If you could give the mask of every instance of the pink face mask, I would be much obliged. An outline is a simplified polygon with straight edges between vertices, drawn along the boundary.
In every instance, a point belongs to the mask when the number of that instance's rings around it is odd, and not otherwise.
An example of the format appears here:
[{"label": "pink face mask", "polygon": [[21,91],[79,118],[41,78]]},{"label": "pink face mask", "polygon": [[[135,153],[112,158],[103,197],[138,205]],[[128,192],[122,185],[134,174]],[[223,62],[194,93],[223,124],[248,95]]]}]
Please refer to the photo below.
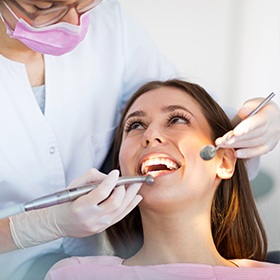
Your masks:
[{"label": "pink face mask", "polygon": [[30,25],[22,19],[17,19],[18,21],[16,25],[14,31],[7,23],[0,14],[1,17],[7,29],[7,34],[11,37],[19,40],[31,49],[37,52],[45,54],[49,54],[57,56],[67,53],[74,49],[84,38],[87,32],[90,20],[90,12],[86,12],[80,16],[80,26],[73,25],[65,22],[60,22],[49,26],[38,28],[34,27]]}]

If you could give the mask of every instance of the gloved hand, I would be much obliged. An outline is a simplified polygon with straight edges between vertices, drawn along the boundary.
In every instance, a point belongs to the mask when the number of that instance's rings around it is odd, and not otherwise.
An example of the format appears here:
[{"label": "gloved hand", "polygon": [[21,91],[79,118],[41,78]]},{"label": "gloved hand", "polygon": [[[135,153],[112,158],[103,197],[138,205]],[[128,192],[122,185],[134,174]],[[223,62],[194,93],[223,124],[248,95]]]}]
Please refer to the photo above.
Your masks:
[{"label": "gloved hand", "polygon": [[[221,147],[231,147],[237,149],[235,153],[236,157],[241,158],[250,158],[262,155],[274,149],[280,138],[280,110],[275,102],[271,101],[266,105],[257,113],[244,120],[243,119],[253,110],[259,105],[263,98],[254,98],[245,102],[238,113],[240,123],[233,129],[234,136],[221,145]],[[225,140],[225,136],[216,139],[215,144],[219,145]]]},{"label": "gloved hand", "polygon": [[80,197],[74,201],[47,208],[37,210],[23,213],[10,218],[10,227],[13,239],[18,248],[24,248],[45,243],[64,236],[73,237],[86,237],[101,232],[127,215],[143,198],[137,193],[143,183],[132,184],[126,188],[122,186],[115,187],[119,177],[119,170],[114,170],[107,175],[101,173],[95,169],[91,169],[87,173],[70,184],[68,188],[74,188],[89,183],[103,180],[99,187],[93,190],[89,193]]}]

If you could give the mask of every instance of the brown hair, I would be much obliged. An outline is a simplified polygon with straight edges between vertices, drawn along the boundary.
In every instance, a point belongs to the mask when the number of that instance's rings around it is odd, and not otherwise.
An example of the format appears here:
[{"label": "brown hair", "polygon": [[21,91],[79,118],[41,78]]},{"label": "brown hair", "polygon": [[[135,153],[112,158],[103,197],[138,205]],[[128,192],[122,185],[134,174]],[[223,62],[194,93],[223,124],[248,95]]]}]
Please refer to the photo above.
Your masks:
[{"label": "brown hair", "polygon": [[[215,193],[212,204],[211,213],[211,225],[213,238],[218,251],[223,257],[228,259],[241,258],[246,258],[258,260],[264,260],[267,253],[267,241],[265,231],[258,213],[251,190],[250,184],[245,166],[243,160],[237,159],[234,173],[231,179],[222,180]],[[119,169],[119,163],[118,158],[121,144],[124,125],[124,119],[130,107],[140,96],[149,91],[162,87],[168,87],[180,89],[193,98],[199,105],[209,125],[212,132],[211,138],[213,142],[218,137],[223,135],[227,132],[232,129],[232,125],[227,116],[222,109],[213,99],[201,86],[181,80],[156,81],[151,82],[141,87],[131,98],[124,109],[118,129],[115,142],[114,157],[114,167]],[[110,242],[117,255],[123,258],[127,258],[135,254],[141,247],[143,243],[143,233],[140,212],[137,206],[132,212],[119,222],[107,229],[107,235]]]}]

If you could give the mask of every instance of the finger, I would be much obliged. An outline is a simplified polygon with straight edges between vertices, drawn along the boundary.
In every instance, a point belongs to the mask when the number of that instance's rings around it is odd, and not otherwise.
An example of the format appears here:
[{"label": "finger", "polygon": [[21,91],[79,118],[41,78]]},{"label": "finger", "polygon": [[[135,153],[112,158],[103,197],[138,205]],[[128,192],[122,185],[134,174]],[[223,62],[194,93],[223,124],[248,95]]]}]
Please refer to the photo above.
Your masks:
[{"label": "finger", "polygon": [[114,223],[121,219],[125,216],[142,200],[142,196],[137,194],[142,185],[142,183],[136,183],[132,184],[128,187],[125,198],[123,201],[123,202],[119,208],[115,210],[111,216],[113,223]]},{"label": "finger", "polygon": [[245,106],[247,107],[242,107],[238,112],[239,121],[241,121],[247,117],[254,109],[255,108],[251,107]]},{"label": "finger", "polygon": [[100,219],[99,224],[98,230],[95,230],[96,233],[104,231],[105,229],[114,224],[118,222],[122,219],[136,207],[142,199],[143,199],[141,195],[136,195],[134,198],[124,210],[119,214],[117,214],[113,216],[109,214],[102,217],[102,219]]},{"label": "finger", "polygon": [[243,141],[248,139],[249,140],[255,138],[263,138],[263,142],[270,140],[271,136],[272,138],[274,134],[275,134],[273,130],[270,130],[265,127],[260,127],[255,129],[249,133],[238,136],[239,135],[234,136],[239,142],[239,140]]},{"label": "finger", "polygon": [[121,213],[114,218],[113,223],[113,224],[116,223],[122,219],[128,214],[142,201],[143,197],[141,195],[137,194],[134,198]]},{"label": "finger", "polygon": [[107,227],[117,222],[127,215],[131,210],[135,208],[142,199],[142,196],[138,195],[137,193],[141,187],[142,183],[137,183],[130,185],[128,189],[127,188],[126,196],[122,203],[118,206],[118,203],[113,203],[116,208],[112,207],[111,197],[99,206],[99,208],[104,210],[101,210],[103,215],[99,222],[100,227],[99,231],[105,230]]},{"label": "finger", "polygon": [[97,188],[93,189],[92,191],[87,194],[82,196],[76,200],[80,203],[83,203],[91,205],[97,205],[109,197],[112,191],[115,187],[119,177],[119,171],[117,170],[113,170],[107,175],[103,181],[99,184]]},{"label": "finger", "polygon": [[140,189],[143,183],[136,183],[129,185],[129,186],[126,190],[126,194],[123,202],[122,205],[118,211],[118,212],[122,212],[131,202],[135,197]]},{"label": "finger", "polygon": [[263,98],[253,98],[248,100],[243,104],[241,109],[238,112],[238,116],[243,119],[244,119],[254,110],[259,106],[259,105],[265,98],[261,97]]},{"label": "finger", "polygon": [[263,154],[267,153],[265,146],[259,146],[257,147],[245,149],[239,149],[235,151],[235,155],[237,158],[241,158],[245,159],[247,158],[251,158],[263,155]]},{"label": "finger", "polygon": [[104,214],[107,213],[115,212],[115,216],[118,213],[123,211],[127,206],[134,198],[142,185],[142,183],[136,183],[132,184],[125,190],[124,186],[118,187],[112,192],[111,196],[99,205],[100,209],[102,209]]},{"label": "finger", "polygon": [[246,118],[264,99],[265,98],[254,98],[246,101],[238,112],[238,116],[242,119]]},{"label": "finger", "polygon": [[250,118],[244,120],[234,128],[234,134],[235,136],[239,136],[251,133],[252,132],[255,130],[260,129],[267,130],[268,126],[267,118],[262,117],[260,113],[259,113],[255,115],[250,117]]},{"label": "finger", "polygon": [[[261,127],[257,129],[246,134],[239,136],[235,136],[235,135],[231,137],[226,141],[224,141],[224,137],[221,137],[216,139],[215,144],[220,146],[223,147],[229,147],[233,148],[244,147],[242,144],[246,142],[251,143],[248,141],[255,141],[256,143],[255,145],[263,144],[264,143],[268,140],[270,140],[270,137],[274,134],[269,131],[266,131]],[[248,144],[249,148],[250,144]]]},{"label": "finger", "polygon": [[112,218],[110,218],[121,205],[126,193],[124,186],[118,186],[115,190],[113,185],[113,191],[109,193],[109,198],[104,200],[99,205],[100,199],[100,193],[98,190],[99,187],[88,194],[81,197],[76,200],[72,203],[72,210],[74,218],[78,220],[83,221],[83,227],[94,232],[100,232],[100,227],[104,228],[104,224],[108,226]]},{"label": "finger", "polygon": [[234,137],[230,139],[225,143],[220,145],[220,147],[229,148],[236,148],[234,149],[243,148],[253,148],[259,146],[264,146],[266,151],[270,151],[271,150],[276,146],[278,142],[278,137],[274,135],[276,134],[271,133],[267,133],[267,134],[259,132],[257,132],[250,136],[249,135],[245,135],[238,137]]},{"label": "finger", "polygon": [[[259,154],[260,150],[263,154],[265,154],[269,152],[275,148],[278,142],[278,139],[274,137],[273,137],[267,141],[263,141],[265,140],[261,138],[255,139],[253,139],[249,141],[240,142],[239,145],[238,149],[240,149],[244,150],[245,148],[248,149],[256,150],[257,151],[253,153],[257,156],[261,155]],[[245,156],[248,157],[250,157],[249,156]],[[239,153],[241,153],[240,151]],[[247,153],[245,154],[247,155]],[[251,152],[250,153],[251,155]]]},{"label": "finger", "polygon": [[231,131],[229,131],[221,137],[220,137],[215,140],[215,144],[220,146],[223,147],[221,146],[226,145],[229,140],[230,139],[234,137],[232,129]]},{"label": "finger", "polygon": [[[265,146],[266,144],[266,143],[263,138],[259,137],[260,138],[244,139],[245,140],[237,139],[234,143],[230,145],[232,149],[233,148],[235,149],[248,148],[253,149],[259,146]],[[228,145],[227,148],[229,147]]]},{"label": "finger", "polygon": [[121,206],[124,200],[126,193],[126,191],[124,185],[119,185],[121,186],[118,186],[113,189],[108,197],[102,201],[100,201],[98,205],[103,214],[105,215],[105,214],[113,212]]},{"label": "finger", "polygon": [[89,170],[88,169],[87,176],[88,183],[99,181],[103,181],[106,177],[107,175],[94,168],[93,168]]},{"label": "finger", "polygon": [[98,181],[103,181],[106,176],[106,175],[98,171],[97,169],[93,168],[91,169],[90,169],[83,175],[72,182],[67,188],[72,188],[84,185]]}]

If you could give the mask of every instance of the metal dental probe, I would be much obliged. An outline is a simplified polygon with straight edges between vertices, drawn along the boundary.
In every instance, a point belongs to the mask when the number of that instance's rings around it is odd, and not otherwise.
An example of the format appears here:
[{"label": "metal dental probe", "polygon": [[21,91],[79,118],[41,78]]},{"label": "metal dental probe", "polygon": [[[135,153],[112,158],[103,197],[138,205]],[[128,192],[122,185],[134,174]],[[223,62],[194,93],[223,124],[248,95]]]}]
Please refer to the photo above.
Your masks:
[{"label": "metal dental probe", "polygon": [[[231,130],[226,137],[223,142],[219,145],[215,147],[214,145],[207,145],[202,148],[200,152],[200,155],[203,160],[209,160],[213,158],[215,156],[216,152],[221,146],[224,142],[228,140],[234,135],[233,130]],[[246,116],[243,120],[247,119],[249,117],[254,115],[268,103],[275,95],[275,93],[273,92],[265,98],[257,107]]]},{"label": "metal dental probe", "polygon": [[[27,211],[39,209],[72,201],[76,199],[81,196],[86,194],[98,187],[101,182],[96,182],[98,183],[94,183],[88,184],[83,186],[64,190],[48,195],[42,197],[37,199],[10,207],[6,209],[0,210],[0,219],[2,219],[14,215]],[[153,176],[150,175],[146,176],[138,176],[120,177],[116,185],[117,186],[128,184],[137,183],[146,183],[147,185],[151,185],[155,182]]]}]

